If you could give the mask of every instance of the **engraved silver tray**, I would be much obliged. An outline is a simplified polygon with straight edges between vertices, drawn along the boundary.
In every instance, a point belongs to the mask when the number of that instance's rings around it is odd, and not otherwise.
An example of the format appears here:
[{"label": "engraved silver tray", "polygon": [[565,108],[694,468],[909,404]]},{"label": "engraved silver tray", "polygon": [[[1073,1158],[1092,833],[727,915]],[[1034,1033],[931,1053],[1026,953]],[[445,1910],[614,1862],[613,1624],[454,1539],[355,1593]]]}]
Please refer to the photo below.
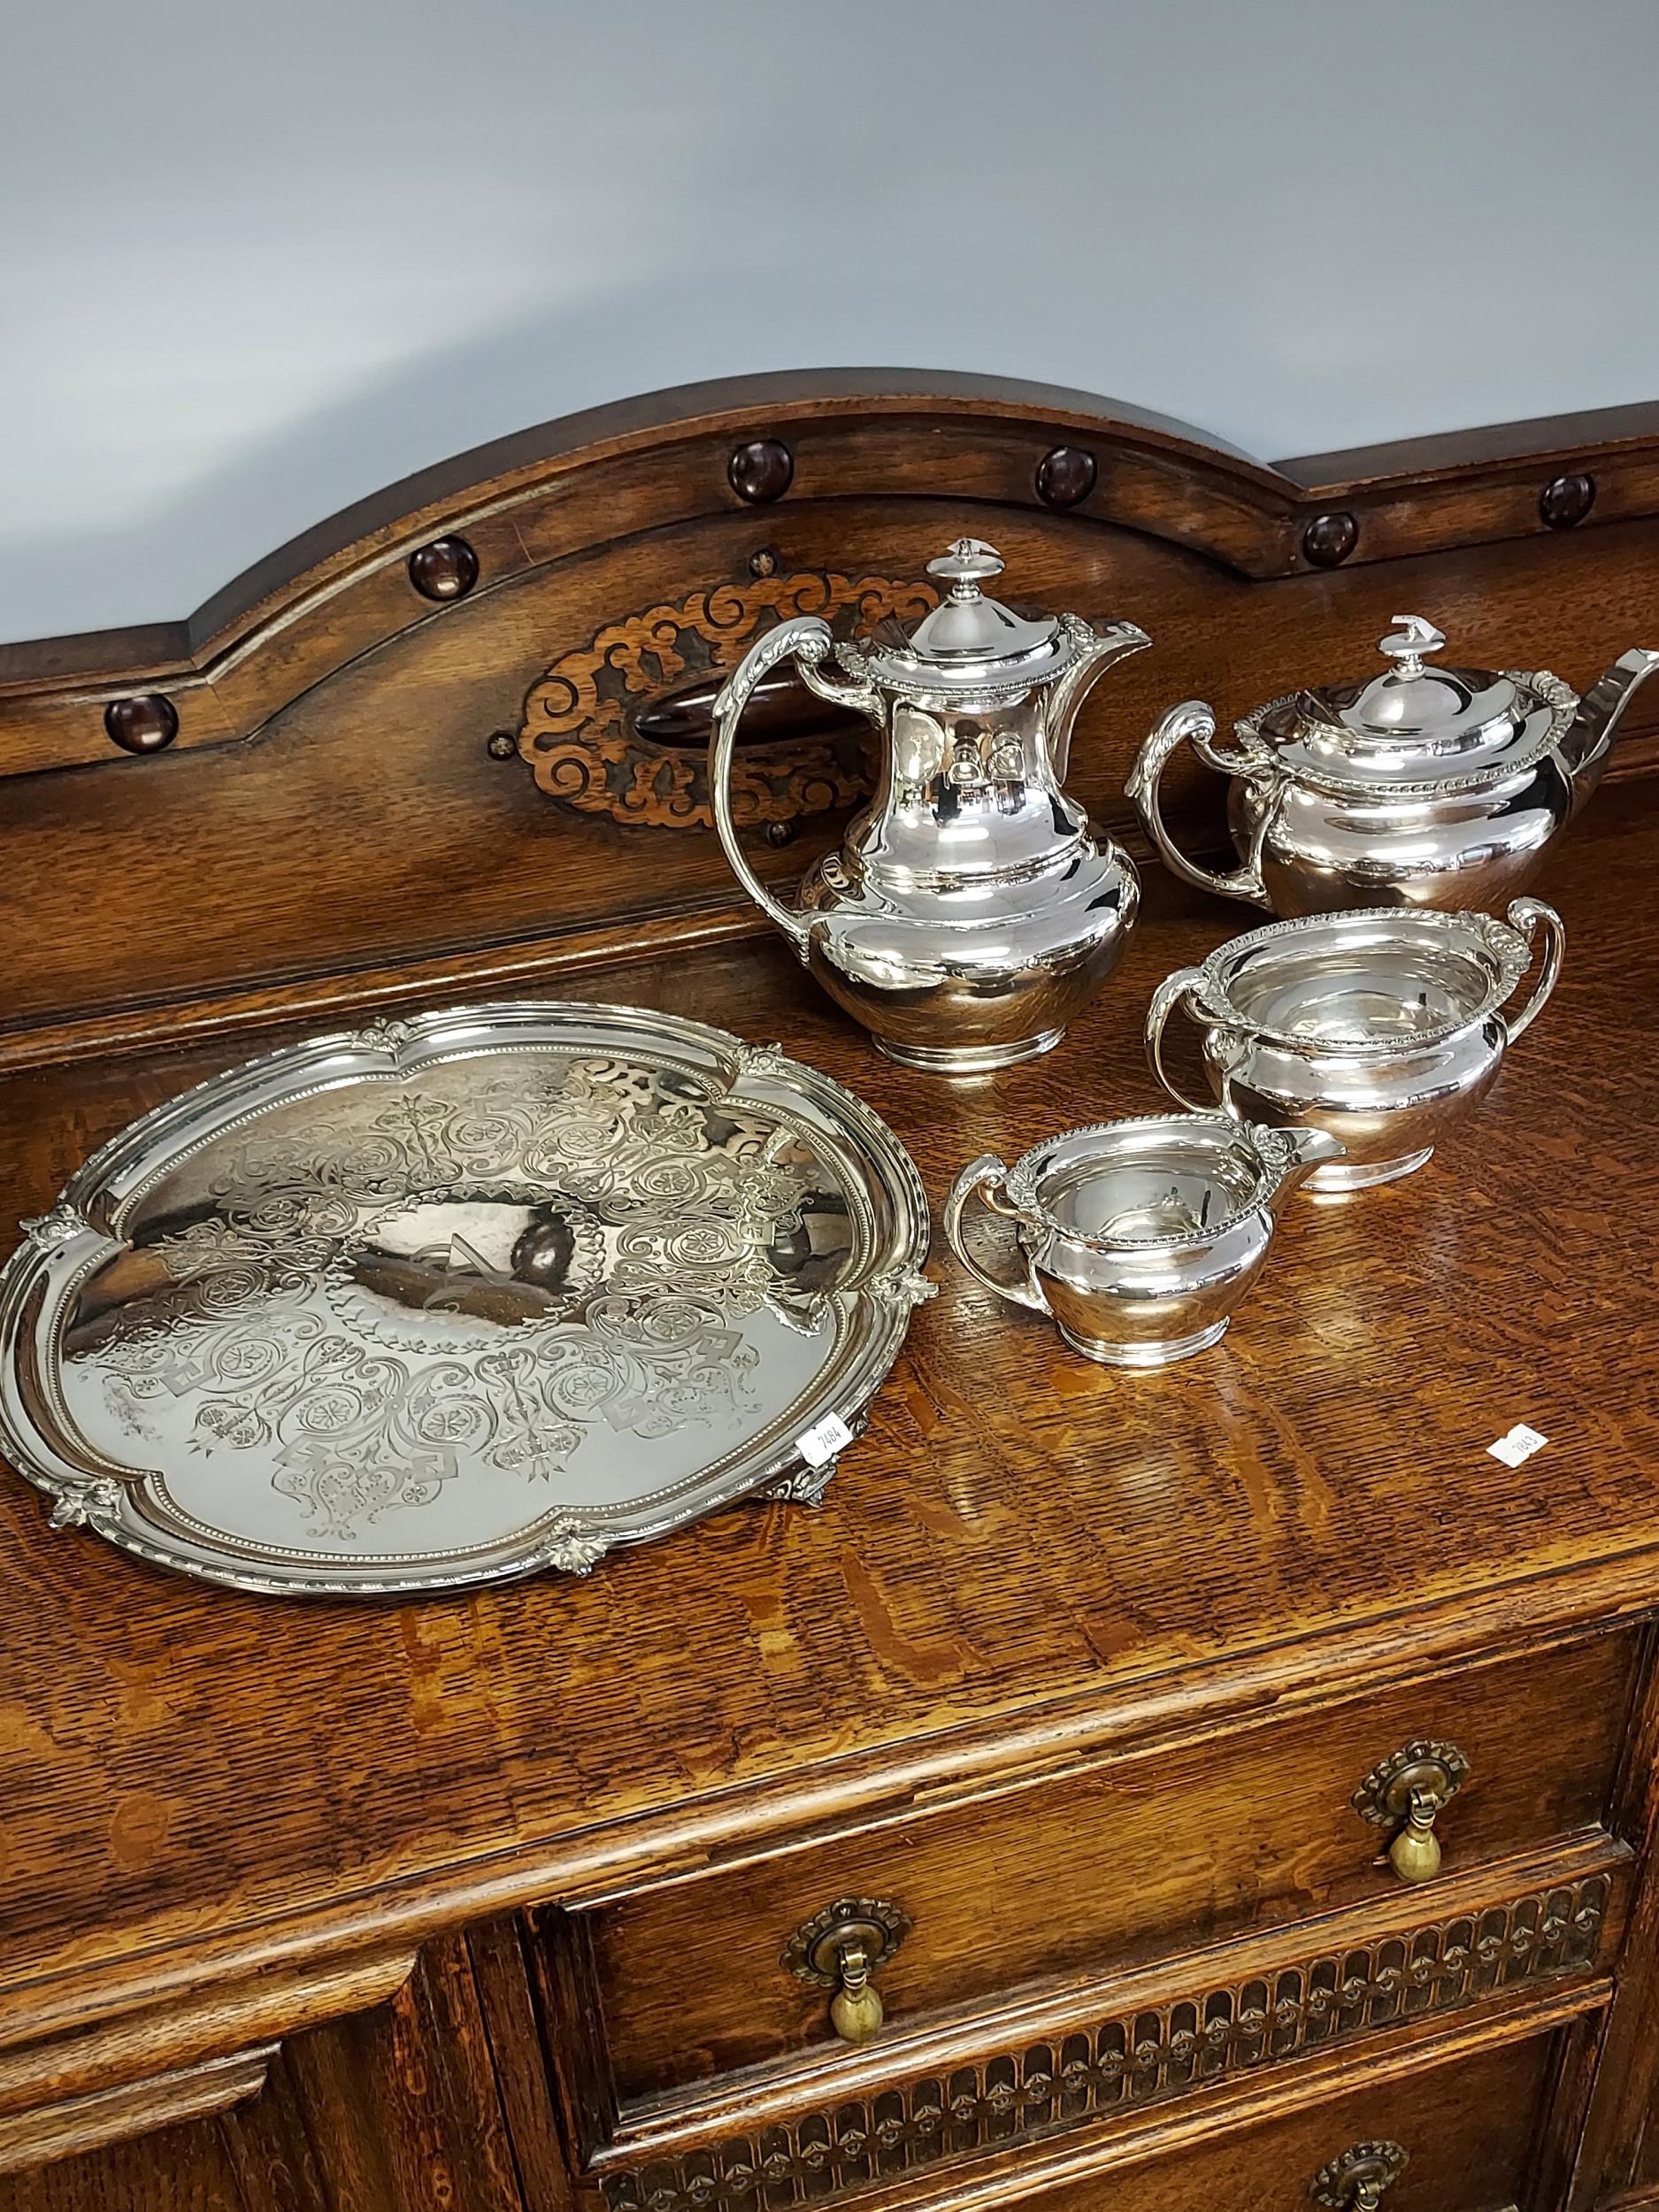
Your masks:
[{"label": "engraved silver tray", "polygon": [[557,1567],[584,1573],[612,1546],[655,1537],[748,1494],[815,1501],[897,1354],[925,1280],[929,1213],[918,1171],[890,1131],[849,1091],[808,1067],[703,1025],[626,1007],[518,1001],[385,1022],[287,1048],[220,1075],[135,1122],[89,1159],[0,1273],[0,1441],[12,1462],[52,1497],[54,1524],[83,1525],[141,1557],[219,1583],[280,1594],[374,1594],[461,1588]]}]

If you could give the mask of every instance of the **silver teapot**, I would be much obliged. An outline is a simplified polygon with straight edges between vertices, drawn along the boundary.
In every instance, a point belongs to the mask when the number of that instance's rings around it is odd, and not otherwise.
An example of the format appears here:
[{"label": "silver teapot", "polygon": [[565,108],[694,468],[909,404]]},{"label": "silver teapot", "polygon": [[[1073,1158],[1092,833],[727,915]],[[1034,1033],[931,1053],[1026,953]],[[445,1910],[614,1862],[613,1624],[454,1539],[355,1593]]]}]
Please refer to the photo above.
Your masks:
[{"label": "silver teapot", "polygon": [[[1200,887],[1257,902],[1286,918],[1370,905],[1458,910],[1499,908],[1532,880],[1548,841],[1583,807],[1598,783],[1626,705],[1659,662],[1659,653],[1635,648],[1620,657],[1581,699],[1555,675],[1428,667],[1424,659],[1445,646],[1443,634],[1420,616],[1394,616],[1397,629],[1381,641],[1386,672],[1319,690],[1300,690],[1253,710],[1235,725],[1233,746],[1218,748],[1211,710],[1195,700],[1171,710],[1144,742],[1126,787],[1159,853],[1173,872]],[[1186,856],[1171,841],[1159,810],[1159,782],[1171,756],[1187,741],[1207,765],[1230,777],[1229,820],[1240,865],[1228,872],[1211,872]]]},{"label": "silver teapot", "polygon": [[[1063,791],[1074,718],[1086,695],[1108,667],[1151,641],[1135,625],[1117,622],[1098,629],[1074,614],[1025,619],[983,592],[1004,565],[992,547],[965,537],[927,567],[949,593],[910,633],[838,644],[818,616],[790,618],[757,640],[715,701],[710,772],[714,821],[726,856],[745,890],[788,938],[809,971],[891,1057],[913,1067],[967,1075],[1010,1065],[1049,1050],[1118,964],[1139,905],[1139,882],[1131,861]],[[789,657],[814,694],[867,716],[886,741],[874,798],[850,823],[842,849],[817,862],[787,906],[759,882],[746,859],[732,818],[728,779],[739,721],[757,683]]]}]

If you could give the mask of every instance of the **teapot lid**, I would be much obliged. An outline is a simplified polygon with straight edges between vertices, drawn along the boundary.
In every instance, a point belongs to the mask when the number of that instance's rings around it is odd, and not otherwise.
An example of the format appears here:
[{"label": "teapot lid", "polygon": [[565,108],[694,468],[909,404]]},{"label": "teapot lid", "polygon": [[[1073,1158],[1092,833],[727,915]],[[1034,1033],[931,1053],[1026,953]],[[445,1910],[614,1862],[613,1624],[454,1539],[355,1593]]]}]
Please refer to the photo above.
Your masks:
[{"label": "teapot lid", "polygon": [[1079,657],[1079,643],[1064,617],[1023,618],[980,588],[1002,572],[1005,564],[992,546],[965,535],[927,565],[927,573],[949,582],[949,593],[899,646],[872,639],[862,641],[861,657],[870,676],[901,689],[954,693],[1012,689],[1049,680],[1069,667]]},{"label": "teapot lid", "polygon": [[1564,687],[1507,673],[1425,665],[1425,657],[1444,648],[1445,635],[1421,616],[1394,615],[1396,628],[1379,642],[1391,666],[1369,679],[1296,693],[1260,710],[1240,726],[1240,734],[1267,741],[1283,767],[1323,784],[1369,789],[1450,786],[1464,788],[1515,771],[1551,741]]}]

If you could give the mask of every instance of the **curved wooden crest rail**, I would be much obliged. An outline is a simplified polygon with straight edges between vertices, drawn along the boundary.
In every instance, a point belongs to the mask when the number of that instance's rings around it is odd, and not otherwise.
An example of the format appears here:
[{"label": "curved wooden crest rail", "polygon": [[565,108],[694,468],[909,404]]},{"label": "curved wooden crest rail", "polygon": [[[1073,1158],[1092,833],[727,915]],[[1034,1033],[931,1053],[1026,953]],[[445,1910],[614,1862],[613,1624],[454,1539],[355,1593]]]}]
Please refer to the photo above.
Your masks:
[{"label": "curved wooden crest rail", "polygon": [[[1093,1371],[935,1256],[937,1285],[821,1509],[724,1514],[594,1574],[411,1605],[286,1604],[163,1576],[45,1517],[39,1496],[0,1469],[0,2212],[1659,2212],[1659,1421],[1658,941],[1648,922],[1659,826],[1651,719],[1544,872],[1571,940],[1561,986],[1485,1111],[1424,1173],[1348,1209],[1293,1209],[1259,1292],[1223,1347],[1163,1376]],[[72,1169],[136,1113],[271,1042],[393,1003],[543,988],[670,1007],[787,1047],[858,1090],[910,1147],[935,1200],[972,1155],[1155,1102],[1139,1040],[1149,988],[1245,923],[1152,867],[1122,972],[1049,1058],[953,1089],[877,1058],[739,896],[701,814],[699,741],[718,674],[772,613],[812,604],[842,622],[913,612],[931,553],[965,528],[999,544],[1010,599],[1137,618],[1155,640],[1089,707],[1071,782],[1116,826],[1128,761],[1155,715],[1195,692],[1226,711],[1360,667],[1397,611],[1431,614],[1464,659],[1590,677],[1632,642],[1659,644],[1659,406],[1265,467],[1175,426],[1073,395],[961,378],[851,373],[768,379],[632,403],[466,455],[319,526],[177,626],[0,649],[0,854],[6,919],[0,1173],[12,1218],[43,1213]],[[757,856],[784,879],[832,834],[868,767],[856,737],[781,691],[742,767]],[[1405,1887],[1370,1820],[1430,1754],[1459,1776],[1437,1878]],[[817,1945],[849,1919],[878,1939],[886,2028],[866,2046],[837,2039]],[[1520,1417],[1550,1441],[1517,1470],[1486,1447]],[[1218,833],[1215,791],[1191,785],[1187,834]]]},{"label": "curved wooden crest rail", "polygon": [[[326,521],[241,577],[184,622],[0,648],[0,868],[7,880],[8,975],[0,1066],[150,1033],[438,990],[516,986],[635,951],[758,929],[708,835],[699,742],[709,693],[758,624],[809,605],[843,621],[920,611],[925,559],[964,528],[994,538],[1007,557],[1010,595],[1140,620],[1155,644],[1090,706],[1074,756],[1073,786],[1104,820],[1128,826],[1121,782],[1140,733],[1176,697],[1202,693],[1229,710],[1361,665],[1394,611],[1423,603],[1470,660],[1594,674],[1633,635],[1659,633],[1659,408],[1646,406],[1266,466],[1179,424],[1070,391],[918,373],[825,372],[685,388],[544,426],[429,470]],[[796,849],[765,864],[792,878],[861,787],[861,740],[783,703],[784,739],[745,756],[740,811]],[[1620,756],[1627,769],[1647,757],[1640,730]]]}]

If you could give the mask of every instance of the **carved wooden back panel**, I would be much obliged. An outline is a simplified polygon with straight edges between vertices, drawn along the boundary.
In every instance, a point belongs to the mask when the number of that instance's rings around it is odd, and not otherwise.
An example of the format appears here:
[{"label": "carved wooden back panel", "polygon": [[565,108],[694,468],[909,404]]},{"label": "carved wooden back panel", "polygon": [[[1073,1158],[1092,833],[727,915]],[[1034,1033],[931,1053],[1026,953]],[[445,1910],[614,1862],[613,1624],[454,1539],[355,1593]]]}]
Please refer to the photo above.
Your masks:
[{"label": "carved wooden back panel", "polygon": [[[545,427],[411,480],[278,553],[186,623],[0,649],[0,851],[9,926],[0,1062],[27,1060],[171,1021],[326,1009],[346,996],[526,982],[600,958],[758,929],[709,832],[703,750],[711,693],[758,630],[790,611],[822,611],[841,627],[925,611],[927,557],[965,529],[999,544],[1012,602],[1141,621],[1155,646],[1101,687],[1084,711],[1071,782],[1101,819],[1130,828],[1121,786],[1136,743],[1157,712],[1194,694],[1231,715],[1290,687],[1364,666],[1373,641],[1402,607],[1429,611],[1467,660],[1549,666],[1581,684],[1632,641],[1659,639],[1659,411],[1637,411],[1270,469],[1171,425],[1071,395],[972,380],[827,373],[679,394]],[[741,757],[736,796],[764,874],[792,880],[865,787],[870,734],[780,684]],[[1191,778],[1174,793],[1216,834],[1219,793]],[[1640,725],[1623,761],[1647,758]]]}]

